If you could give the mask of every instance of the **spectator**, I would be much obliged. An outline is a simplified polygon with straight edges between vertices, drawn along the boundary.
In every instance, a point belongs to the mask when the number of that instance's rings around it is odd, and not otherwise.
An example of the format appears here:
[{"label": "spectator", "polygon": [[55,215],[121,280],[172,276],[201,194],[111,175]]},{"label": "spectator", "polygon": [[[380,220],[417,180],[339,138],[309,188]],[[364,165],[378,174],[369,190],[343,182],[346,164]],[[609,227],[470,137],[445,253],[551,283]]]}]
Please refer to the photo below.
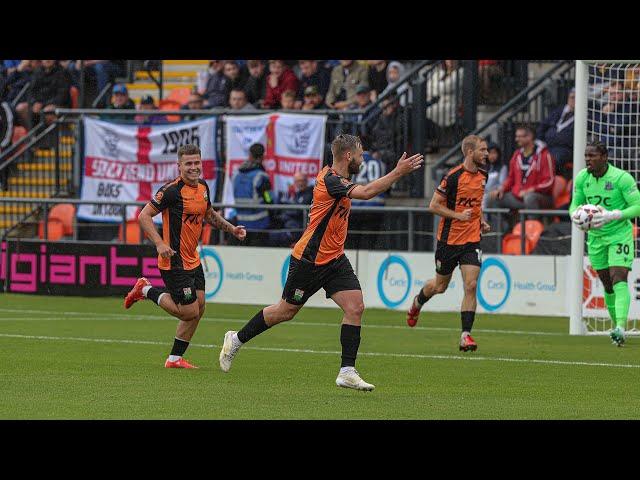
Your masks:
[{"label": "spectator", "polygon": [[284,110],[290,110],[295,109],[295,104],[296,92],[292,90],[287,90],[282,93],[281,98],[281,108]]},{"label": "spectator", "polygon": [[379,95],[383,95],[390,91],[395,91],[397,96],[399,97],[400,105],[404,107],[408,103],[411,101],[411,91],[408,82],[398,86],[399,81],[405,73],[405,68],[403,64],[397,61],[393,61],[389,63],[386,72],[387,82],[387,86]]},{"label": "spectator", "polygon": [[489,153],[487,169],[488,177],[486,181],[484,198],[483,199],[483,208],[489,208],[489,204],[491,197],[491,193],[499,188],[504,182],[508,173],[507,165],[503,165],[502,154],[499,146],[494,143],[489,143],[488,147]]},{"label": "spectator", "polygon": [[[117,70],[116,66],[108,60],[83,60],[82,65],[85,69],[85,73],[92,75],[97,89],[96,94],[99,94],[106,87],[108,83],[114,80],[116,76]],[[79,59],[70,63],[67,68],[72,71],[75,70],[73,74],[76,81],[79,85],[80,71],[81,65]]]},{"label": "spectator", "polygon": [[[278,227],[284,229],[291,230],[286,232],[275,232],[271,233],[270,243],[275,246],[280,246],[289,247],[294,243],[298,241],[302,234],[304,218],[306,212],[302,210],[286,210],[279,216]],[[285,203],[300,205],[311,205],[313,198],[313,186],[308,184],[308,178],[306,174],[298,171],[294,176],[294,181],[289,187],[287,194],[280,198],[280,203]],[[317,88],[315,85],[307,88]]]},{"label": "spectator", "polygon": [[227,94],[226,85],[228,81],[223,72],[224,63],[220,60],[211,60],[209,66],[209,75],[206,82],[204,91],[199,92],[205,100],[205,106],[208,108],[224,107],[227,103]]},{"label": "spectator", "polygon": [[[152,124],[167,123],[167,117],[164,115],[136,115],[134,118],[135,122],[141,124]],[[149,95],[145,95],[140,101],[139,110],[150,111],[158,110],[155,104],[153,97]]]},{"label": "spectator", "polygon": [[301,108],[303,110],[311,110],[324,109],[323,99],[319,91],[317,86],[313,85],[307,87],[304,92],[304,102]]},{"label": "spectator", "polygon": [[298,87],[299,81],[293,72],[285,65],[283,60],[269,60],[269,67],[270,73],[267,79],[266,94],[263,104],[265,108],[279,108],[281,100],[282,93],[287,90],[292,90],[296,92]]},{"label": "spectator", "polygon": [[[17,67],[4,79],[4,82],[0,81],[0,100],[6,100],[8,103],[14,101],[26,84],[30,82],[33,76],[33,74],[41,65],[41,60],[21,60]],[[22,98],[29,98],[25,96]]]},{"label": "spectator", "polygon": [[388,84],[387,73],[388,64],[386,60],[368,60],[369,68],[369,73],[368,78],[371,89],[371,100],[375,101],[379,94],[385,90]]},{"label": "spectator", "polygon": [[571,89],[569,93],[566,105],[555,110],[538,126],[537,137],[542,141],[546,143],[550,153],[554,157],[557,172],[568,180],[572,178],[574,131],[575,89]]},{"label": "spectator", "polygon": [[491,95],[494,88],[499,80],[504,74],[499,60],[478,60],[478,68],[480,91],[479,102],[485,104],[491,100]]},{"label": "spectator", "polygon": [[371,93],[372,91],[369,85],[359,85],[356,89],[355,101],[347,107],[350,109],[364,109],[373,103],[371,99]]},{"label": "spectator", "polygon": [[241,74],[240,69],[236,61],[230,60],[226,60],[224,63],[224,67],[223,69],[224,75],[227,81],[225,86],[227,93],[226,97],[228,103],[231,90],[235,89],[239,89],[243,90],[246,82],[246,78]]},{"label": "spectator", "polygon": [[229,101],[231,110],[253,111],[257,109],[253,105],[248,102],[247,97],[245,90],[239,87],[236,87],[231,90]]},{"label": "spectator", "polygon": [[[204,109],[204,100],[202,96],[197,93],[192,93],[189,97],[188,102],[180,107],[180,110],[200,110]],[[196,115],[186,115],[182,117],[183,120],[188,121],[194,120],[198,118]]]},{"label": "spectator", "polygon": [[356,89],[359,85],[368,84],[368,68],[357,63],[353,60],[340,60],[340,65],[334,67],[331,76],[331,80],[325,103],[330,109],[343,110],[356,101]]},{"label": "spectator", "polygon": [[440,72],[436,68],[427,81],[427,99],[429,105],[427,109],[427,117],[436,124],[445,128],[450,128],[457,124],[460,115],[459,109],[461,100],[458,96],[458,92],[461,91],[463,82],[463,70],[456,60],[443,60]]},{"label": "spectator", "polygon": [[330,80],[330,73],[324,68],[319,67],[317,60],[299,60],[299,66],[301,74],[300,79],[300,88],[299,86],[296,102],[296,107],[297,109],[301,108],[304,101],[304,93],[309,86],[316,86],[323,102],[329,88]]},{"label": "spectator", "polygon": [[245,91],[247,95],[248,102],[255,106],[257,108],[262,108],[266,92],[267,74],[265,70],[265,66],[262,60],[248,60],[247,65],[250,75],[245,85]]},{"label": "spectator", "polygon": [[40,120],[40,113],[45,106],[50,105],[57,107],[69,108],[71,104],[70,92],[71,80],[68,72],[61,68],[56,60],[42,60],[42,66],[34,71],[29,92],[29,101],[17,104],[16,110],[22,121],[22,125],[29,129],[31,128],[31,121],[37,124]]},{"label": "spectator", "polygon": [[270,191],[271,185],[269,177],[262,164],[266,147],[257,143],[250,146],[248,160],[242,164],[232,180],[233,189],[236,206],[236,220],[238,224],[245,226],[247,230],[246,245],[261,246],[265,244],[268,239],[268,230],[271,225],[269,210],[264,209],[242,208],[242,204],[272,204],[273,202]]},{"label": "spectator", "polygon": [[515,151],[510,161],[507,177],[501,186],[490,194],[491,200],[498,200],[490,203],[490,207],[498,207],[514,209],[543,209],[552,208],[553,204],[552,193],[555,172],[553,159],[544,143],[535,139],[535,133],[532,127],[522,126],[516,129],[516,142],[519,148]]},{"label": "spectator", "polygon": [[382,113],[379,116],[371,131],[372,142],[371,146],[372,156],[377,159],[381,160],[385,165],[387,171],[391,171],[395,166],[395,162],[405,149],[409,139],[403,139],[404,108],[399,105],[399,100],[395,94],[391,94],[388,98],[384,99],[381,104]]},{"label": "spectator", "polygon": [[[106,107],[106,109],[127,110],[135,110],[135,103],[129,97],[128,91],[125,85],[121,84],[116,84],[113,89],[113,99],[111,104]],[[124,114],[120,115],[105,115],[104,120],[132,120],[131,116]]]}]

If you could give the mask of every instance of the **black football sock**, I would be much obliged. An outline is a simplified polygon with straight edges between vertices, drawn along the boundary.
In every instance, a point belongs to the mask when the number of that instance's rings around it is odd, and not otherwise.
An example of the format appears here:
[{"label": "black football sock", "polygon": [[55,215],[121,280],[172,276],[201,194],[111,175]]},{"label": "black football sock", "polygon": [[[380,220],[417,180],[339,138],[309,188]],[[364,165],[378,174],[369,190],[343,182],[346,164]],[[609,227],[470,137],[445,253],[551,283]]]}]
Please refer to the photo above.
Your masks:
[{"label": "black football sock", "polygon": [[182,357],[186,350],[189,345],[189,342],[175,337],[174,342],[173,348],[172,349],[170,355]]},{"label": "black football sock", "polygon": [[155,303],[158,304],[158,300],[160,295],[166,291],[162,288],[152,287],[147,291],[147,293],[146,297],[151,300]]},{"label": "black football sock", "polygon": [[361,327],[342,323],[340,339],[342,347],[342,360],[341,367],[355,367],[355,363],[360,342],[360,335]]},{"label": "black football sock", "polygon": [[424,291],[423,288],[421,288],[416,298],[415,299],[416,306],[420,308],[431,298],[424,295]]},{"label": "black football sock", "polygon": [[246,342],[270,328],[266,323],[264,317],[263,310],[260,310],[237,334],[238,338],[242,343]]},{"label": "black football sock", "polygon": [[475,316],[475,312],[473,311],[462,311],[461,314],[462,331],[465,332],[469,332],[470,334],[473,325]]}]

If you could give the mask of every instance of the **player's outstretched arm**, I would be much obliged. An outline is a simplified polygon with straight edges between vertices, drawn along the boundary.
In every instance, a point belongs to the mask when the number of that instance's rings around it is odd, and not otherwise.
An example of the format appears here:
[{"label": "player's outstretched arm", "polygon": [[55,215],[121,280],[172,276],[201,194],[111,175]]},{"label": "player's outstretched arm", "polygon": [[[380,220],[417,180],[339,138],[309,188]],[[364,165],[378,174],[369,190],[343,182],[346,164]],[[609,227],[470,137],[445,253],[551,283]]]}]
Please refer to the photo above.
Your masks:
[{"label": "player's outstretched arm", "polygon": [[422,167],[424,158],[422,154],[416,154],[410,157],[404,152],[402,156],[398,161],[396,167],[386,175],[366,185],[357,185],[349,192],[349,197],[353,199],[359,199],[368,200],[386,191],[398,180],[402,177]]},{"label": "player's outstretched arm", "polygon": [[159,235],[153,222],[153,217],[159,213],[159,212],[153,205],[149,203],[143,209],[138,216],[139,225],[147,236],[155,245],[158,253],[161,257],[166,258],[173,256],[176,252],[169,246],[164,243],[162,237]]},{"label": "player's outstretched arm", "polygon": [[240,240],[244,240],[246,236],[246,231],[244,226],[242,225],[235,226],[228,222],[217,212],[210,206],[209,207],[205,215],[205,220],[210,224],[216,228],[232,234]]},{"label": "player's outstretched arm", "polygon": [[461,221],[468,221],[471,219],[472,209],[466,209],[461,212],[457,212],[446,207],[447,198],[436,190],[434,193],[429,206],[431,212],[444,218],[449,218]]}]

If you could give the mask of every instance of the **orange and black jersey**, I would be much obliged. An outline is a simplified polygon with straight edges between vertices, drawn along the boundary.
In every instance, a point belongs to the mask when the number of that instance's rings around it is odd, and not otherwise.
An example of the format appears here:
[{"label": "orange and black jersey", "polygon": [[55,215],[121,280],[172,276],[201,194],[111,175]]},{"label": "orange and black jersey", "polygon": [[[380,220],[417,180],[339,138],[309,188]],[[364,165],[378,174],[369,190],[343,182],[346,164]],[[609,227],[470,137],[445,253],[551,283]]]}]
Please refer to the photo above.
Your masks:
[{"label": "orange and black jersey", "polygon": [[318,265],[324,265],[344,254],[344,245],[346,238],[351,202],[349,195],[356,185],[350,180],[339,175],[331,168],[326,166],[318,174],[313,192],[313,200],[309,215],[309,223],[301,238],[294,247],[292,256],[298,259],[303,259]]},{"label": "orange and black jersey", "polygon": [[440,222],[437,237],[438,241],[450,245],[461,245],[472,242],[479,242],[481,237],[481,210],[487,176],[487,171],[480,169],[476,172],[469,171],[461,164],[448,171],[435,191],[446,198],[446,207],[459,213],[468,209],[472,210],[471,220],[465,222],[449,218],[443,218]]},{"label": "orange and black jersey", "polygon": [[207,183],[200,178],[198,186],[189,186],[180,177],[162,186],[150,202],[155,209],[162,213],[163,227],[163,241],[177,253],[169,258],[158,257],[158,267],[162,270],[192,270],[200,265],[200,258],[197,251],[198,241],[201,235],[206,212],[210,205],[210,193]]}]

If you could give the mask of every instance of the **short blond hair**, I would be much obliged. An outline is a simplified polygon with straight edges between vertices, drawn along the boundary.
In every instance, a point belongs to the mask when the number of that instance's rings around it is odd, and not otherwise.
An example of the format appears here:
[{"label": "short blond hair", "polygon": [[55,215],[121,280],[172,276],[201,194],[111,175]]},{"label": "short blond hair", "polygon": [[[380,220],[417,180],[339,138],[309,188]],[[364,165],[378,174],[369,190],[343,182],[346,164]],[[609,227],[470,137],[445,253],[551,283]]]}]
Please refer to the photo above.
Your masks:
[{"label": "short blond hair", "polygon": [[355,152],[358,147],[362,148],[362,143],[359,137],[347,134],[339,134],[332,142],[331,146],[331,150],[334,157],[340,157],[344,152],[348,151]]},{"label": "short blond hair", "polygon": [[485,139],[477,135],[467,135],[462,141],[461,149],[464,156],[466,156],[468,151],[476,149],[480,143],[485,142]]}]

